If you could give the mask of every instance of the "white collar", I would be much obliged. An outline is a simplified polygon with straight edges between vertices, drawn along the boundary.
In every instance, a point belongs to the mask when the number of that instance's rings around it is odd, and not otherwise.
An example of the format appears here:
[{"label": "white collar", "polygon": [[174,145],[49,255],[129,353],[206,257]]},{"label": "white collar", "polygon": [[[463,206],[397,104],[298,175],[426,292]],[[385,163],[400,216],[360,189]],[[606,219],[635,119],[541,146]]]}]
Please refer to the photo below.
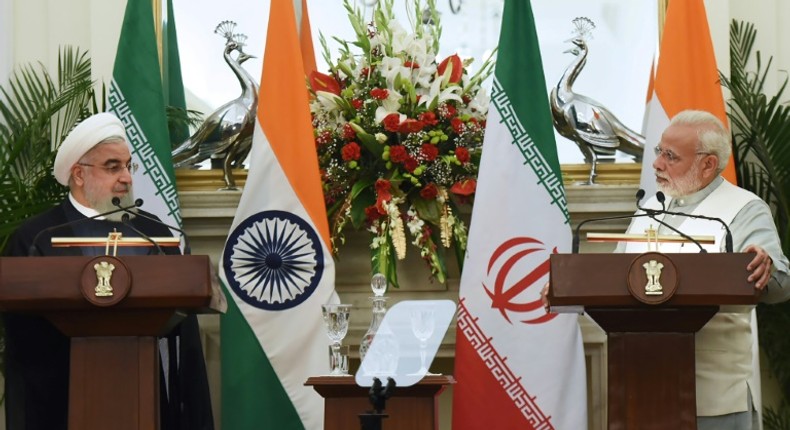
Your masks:
[{"label": "white collar", "polygon": [[68,195],[68,197],[73,206],[83,215],[88,218],[94,217],[97,219],[103,220],[107,218],[103,216],[99,217],[98,218],[99,212],[92,208],[83,205],[77,201],[74,197],[71,192]]}]

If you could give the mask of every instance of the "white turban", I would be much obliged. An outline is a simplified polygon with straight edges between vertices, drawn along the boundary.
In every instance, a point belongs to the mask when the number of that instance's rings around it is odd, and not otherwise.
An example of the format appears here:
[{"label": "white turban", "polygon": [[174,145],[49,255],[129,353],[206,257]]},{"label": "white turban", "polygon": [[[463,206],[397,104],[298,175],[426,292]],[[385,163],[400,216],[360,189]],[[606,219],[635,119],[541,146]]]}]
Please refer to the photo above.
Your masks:
[{"label": "white turban", "polygon": [[71,169],[79,160],[86,153],[99,143],[111,137],[120,137],[128,142],[123,124],[114,114],[105,112],[94,115],[84,120],[73,129],[64,140],[58,149],[54,164],[53,174],[57,181],[63,185],[68,185]]}]

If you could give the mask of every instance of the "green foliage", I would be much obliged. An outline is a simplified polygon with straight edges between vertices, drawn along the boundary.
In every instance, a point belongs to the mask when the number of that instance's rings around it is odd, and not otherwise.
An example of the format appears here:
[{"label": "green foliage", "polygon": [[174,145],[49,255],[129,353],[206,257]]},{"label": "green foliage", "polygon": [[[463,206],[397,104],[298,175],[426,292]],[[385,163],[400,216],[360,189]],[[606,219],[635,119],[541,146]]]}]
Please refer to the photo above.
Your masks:
[{"label": "green foliage", "polygon": [[[790,194],[790,107],[781,102],[788,84],[787,76],[773,96],[769,98],[765,93],[765,84],[770,75],[771,58],[764,62],[759,51],[753,52],[756,31],[753,24],[732,20],[730,31],[731,77],[721,76],[722,84],[731,91],[732,97],[728,102],[737,172],[742,186],[754,192],[771,205],[785,255],[790,248]],[[770,368],[778,381],[783,398],[778,410],[769,409],[765,411],[764,425],[766,429],[790,429],[790,359],[790,339],[787,335],[787,329],[790,325],[790,302],[773,305],[759,305],[758,310],[759,338],[761,349],[768,359]]]},{"label": "green foliage", "polygon": [[10,235],[22,221],[54,205],[64,197],[66,189],[57,183],[51,173],[54,160],[53,142],[59,144],[76,122],[97,109],[93,87],[89,57],[77,49],[66,47],[59,52],[58,76],[54,80],[43,66],[25,65],[15,71],[6,85],[0,88],[0,248],[4,248]]}]

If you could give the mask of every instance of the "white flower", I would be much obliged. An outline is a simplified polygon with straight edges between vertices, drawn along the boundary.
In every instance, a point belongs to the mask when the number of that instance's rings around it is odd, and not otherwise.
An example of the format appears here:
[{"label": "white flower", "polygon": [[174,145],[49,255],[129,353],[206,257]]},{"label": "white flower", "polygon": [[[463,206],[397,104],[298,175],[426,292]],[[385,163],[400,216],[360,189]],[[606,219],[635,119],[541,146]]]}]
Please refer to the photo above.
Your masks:
[{"label": "white flower", "polygon": [[449,100],[454,100],[461,103],[463,101],[459,94],[463,89],[457,85],[451,85],[444,89],[441,89],[442,81],[441,79],[436,79],[431,85],[427,92],[423,91],[421,93],[420,105],[430,106],[436,98],[439,105]]},{"label": "white flower", "polygon": [[386,134],[382,133],[378,132],[380,133],[375,133],[374,138],[375,136],[376,141],[383,144],[384,143],[386,142],[388,138]]}]

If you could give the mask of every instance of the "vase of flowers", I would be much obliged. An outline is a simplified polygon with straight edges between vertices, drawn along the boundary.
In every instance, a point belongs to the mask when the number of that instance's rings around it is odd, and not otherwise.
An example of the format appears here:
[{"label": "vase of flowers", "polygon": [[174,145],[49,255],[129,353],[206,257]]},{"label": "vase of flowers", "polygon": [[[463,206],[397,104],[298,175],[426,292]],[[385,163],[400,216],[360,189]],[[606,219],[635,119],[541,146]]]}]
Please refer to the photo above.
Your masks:
[{"label": "vase of flowers", "polygon": [[340,41],[339,58],[333,62],[323,34],[321,40],[329,73],[312,73],[308,83],[311,94],[311,112],[334,251],[344,243],[343,231],[347,226],[370,231],[373,273],[382,273],[397,288],[397,261],[405,258],[408,243],[417,248],[436,280],[445,282],[447,274],[445,259],[446,250],[453,248],[460,267],[467,243],[467,228],[459,216],[459,205],[471,203],[475,189],[489,99],[481,84],[493,71],[493,63],[490,57],[473,76],[467,69],[471,62],[454,55],[437,61],[441,27],[434,0],[414,2],[411,32],[406,30],[394,18],[392,0],[381,0],[375,8],[372,22],[366,22],[360,10],[343,0],[356,37],[353,41]]}]

